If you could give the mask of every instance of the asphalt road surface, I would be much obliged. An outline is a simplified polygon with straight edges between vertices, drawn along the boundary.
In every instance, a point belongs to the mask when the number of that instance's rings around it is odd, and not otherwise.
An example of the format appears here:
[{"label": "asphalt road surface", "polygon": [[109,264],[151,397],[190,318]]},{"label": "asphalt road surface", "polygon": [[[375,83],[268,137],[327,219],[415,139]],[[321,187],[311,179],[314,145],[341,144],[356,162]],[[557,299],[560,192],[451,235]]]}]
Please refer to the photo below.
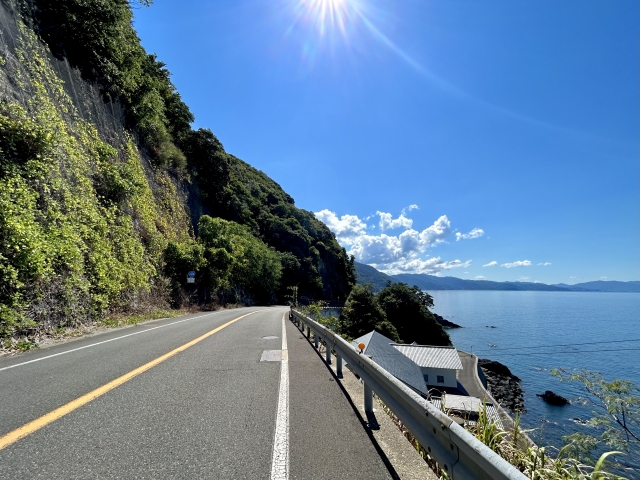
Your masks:
[{"label": "asphalt road surface", "polygon": [[160,320],[81,339],[0,360],[0,478],[7,479],[21,478],[69,479],[198,478],[225,479],[322,479],[333,478],[384,479],[393,478],[346,397],[310,344],[285,317],[288,309],[281,307],[235,309]]}]

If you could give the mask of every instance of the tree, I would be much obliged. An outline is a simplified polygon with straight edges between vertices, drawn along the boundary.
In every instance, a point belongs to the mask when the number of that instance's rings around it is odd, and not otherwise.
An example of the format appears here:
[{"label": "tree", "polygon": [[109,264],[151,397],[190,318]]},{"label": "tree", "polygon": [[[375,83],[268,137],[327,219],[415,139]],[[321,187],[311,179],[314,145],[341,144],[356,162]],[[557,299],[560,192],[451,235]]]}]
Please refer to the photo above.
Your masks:
[{"label": "tree", "polygon": [[369,284],[363,285],[356,285],[352,290],[341,312],[340,319],[342,332],[348,336],[354,338],[359,337],[373,330],[375,330],[396,342],[402,342],[395,327],[389,322],[388,322],[384,313],[378,304],[373,293],[373,287]]},{"label": "tree", "polygon": [[420,344],[442,346],[452,345],[449,336],[428,309],[428,306],[433,306],[433,300],[431,296],[423,292],[417,286],[411,287],[403,283],[390,284],[376,296],[377,303],[385,314],[387,319],[397,330],[399,335],[406,342],[416,342]]},{"label": "tree", "polygon": [[[640,388],[631,381],[616,379],[610,382],[606,381],[599,372],[584,370],[569,372],[563,369],[554,369],[551,373],[562,381],[574,382],[580,384],[580,386],[588,395],[579,399],[583,404],[595,407],[594,416],[589,422],[592,426],[604,428],[600,438],[606,445],[616,448],[627,450],[640,450]],[[587,435],[575,434],[569,439],[585,446],[585,451],[597,446],[597,438]]]},{"label": "tree", "polygon": [[226,289],[233,294],[235,301],[255,302],[263,304],[269,303],[279,285],[282,269],[279,256],[275,251],[250,233],[248,229],[244,226],[218,218],[203,215],[199,222],[199,242],[205,246],[205,257],[209,261],[210,275],[216,275],[221,271],[226,271],[227,277]]}]

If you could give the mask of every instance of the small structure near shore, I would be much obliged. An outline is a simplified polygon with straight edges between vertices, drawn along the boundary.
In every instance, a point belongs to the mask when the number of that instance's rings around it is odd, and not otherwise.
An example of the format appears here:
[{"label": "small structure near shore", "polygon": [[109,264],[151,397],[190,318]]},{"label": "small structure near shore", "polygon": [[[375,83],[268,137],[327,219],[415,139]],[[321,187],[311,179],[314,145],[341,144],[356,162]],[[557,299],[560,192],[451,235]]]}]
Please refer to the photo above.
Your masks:
[{"label": "small structure near shore", "polygon": [[445,394],[441,397],[432,397],[430,400],[434,406],[450,416],[461,419],[465,426],[473,426],[477,421],[480,413],[486,407],[486,413],[489,421],[496,424],[500,429],[504,430],[504,426],[496,408],[492,403],[488,402],[483,404],[483,400],[475,397],[449,394]]},{"label": "small structure near shore", "polygon": [[409,345],[405,344],[392,344],[393,347],[419,366],[427,386],[457,388],[457,371],[464,369],[457,351],[454,347],[430,346],[414,344]]},{"label": "small structure near shore", "polygon": [[364,344],[365,348],[361,352],[415,391],[423,397],[427,397],[427,390],[421,374],[420,368],[408,358],[392,347],[394,341],[375,331],[372,331],[352,341],[352,345],[357,348],[358,344]]}]

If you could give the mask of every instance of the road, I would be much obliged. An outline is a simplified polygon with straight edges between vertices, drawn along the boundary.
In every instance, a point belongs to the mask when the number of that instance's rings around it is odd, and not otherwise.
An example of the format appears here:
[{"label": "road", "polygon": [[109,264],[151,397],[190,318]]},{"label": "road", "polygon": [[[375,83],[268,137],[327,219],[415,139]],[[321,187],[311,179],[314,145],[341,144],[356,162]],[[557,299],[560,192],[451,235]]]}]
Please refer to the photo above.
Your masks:
[{"label": "road", "polygon": [[334,478],[383,479],[392,477],[358,417],[329,370],[298,330],[284,317],[288,310],[282,307],[236,309],[160,320],[84,338],[12,357],[0,358],[0,471],[3,479],[44,478],[48,479],[105,478],[319,479]]},{"label": "road", "polygon": [[472,354],[462,351],[458,351],[459,356],[463,366],[463,369],[458,371],[458,381],[462,386],[468,395],[482,399],[485,398],[486,391],[478,378],[476,366],[476,362]]}]

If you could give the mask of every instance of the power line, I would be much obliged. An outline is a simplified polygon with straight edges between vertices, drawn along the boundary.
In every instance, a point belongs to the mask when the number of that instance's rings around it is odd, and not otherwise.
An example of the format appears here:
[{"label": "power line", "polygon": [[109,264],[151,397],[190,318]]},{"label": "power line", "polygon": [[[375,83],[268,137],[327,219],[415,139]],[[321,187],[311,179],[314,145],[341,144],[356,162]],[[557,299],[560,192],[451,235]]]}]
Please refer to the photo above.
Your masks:
[{"label": "power line", "polygon": [[562,344],[542,345],[534,346],[512,347],[504,348],[496,347],[502,350],[513,350],[532,349],[543,348],[560,347],[569,346],[590,345],[614,343],[635,342],[640,340],[640,338],[638,339],[608,341],[588,342],[582,343]]},{"label": "power line", "polygon": [[[576,354],[598,352],[607,352],[630,351],[640,351],[640,348],[626,348],[624,349],[608,349],[592,350],[574,351],[570,351],[562,352],[562,354]],[[506,352],[503,354],[512,356],[531,355],[547,355],[556,354],[559,352],[542,352],[516,353],[510,353]],[[486,355],[492,356],[495,354],[501,354],[500,350],[494,350],[490,352],[486,352]],[[485,355],[483,352],[482,355]]]}]

